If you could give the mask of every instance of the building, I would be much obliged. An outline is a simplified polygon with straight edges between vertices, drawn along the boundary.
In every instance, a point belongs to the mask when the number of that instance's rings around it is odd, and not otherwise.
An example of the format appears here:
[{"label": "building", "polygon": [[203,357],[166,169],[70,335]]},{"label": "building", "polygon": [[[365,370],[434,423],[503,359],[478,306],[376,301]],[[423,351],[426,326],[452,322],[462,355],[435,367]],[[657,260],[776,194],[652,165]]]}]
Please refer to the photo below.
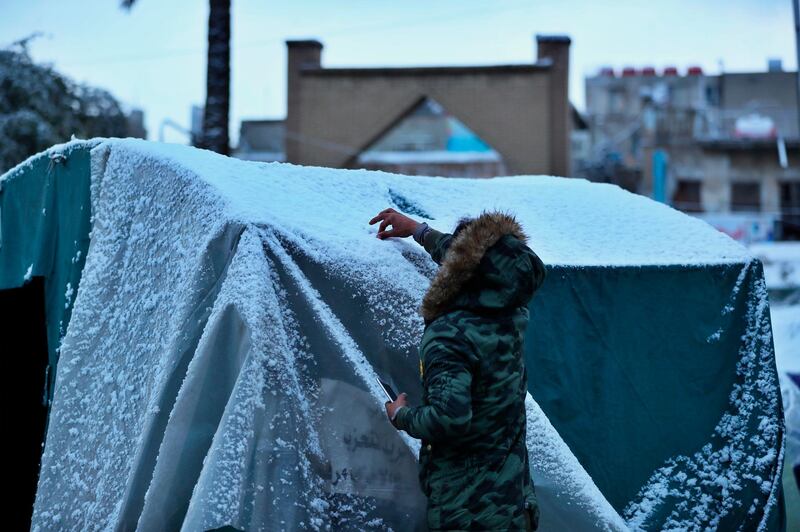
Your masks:
[{"label": "building", "polygon": [[324,68],[321,64],[323,45],[314,40],[288,41],[288,105],[285,134],[286,160],[293,163],[341,168],[364,167],[413,174],[454,175],[480,177],[514,174],[541,174],[570,175],[571,108],[568,99],[569,38],[564,36],[541,36],[537,37],[538,54],[536,63],[492,66],[390,68]]},{"label": "building", "polygon": [[[508,174],[500,155],[457,119],[448,113],[435,100],[424,98],[412,110],[401,118],[398,123],[357,157],[357,166],[367,169],[378,169],[400,174],[472,177],[488,177]],[[239,144],[232,154],[236,158],[265,162],[285,161],[285,120],[245,120],[241,122]],[[579,112],[572,106],[571,150],[572,162],[570,167],[575,168],[576,162],[587,158],[591,146],[588,126]]]},{"label": "building", "polygon": [[144,139],[147,139],[147,131],[144,124],[145,118],[143,109],[132,109],[126,116],[127,135],[125,136]]},{"label": "building", "polygon": [[489,177],[507,174],[502,156],[436,101],[428,97],[424,97],[406,113],[382,135],[356,156],[356,166],[369,169],[376,169],[403,174],[478,177]]},{"label": "building", "polygon": [[766,72],[705,75],[699,67],[692,67],[682,76],[675,67],[666,67],[659,76],[653,67],[623,69],[620,76],[608,68],[586,79],[587,115],[593,145],[588,158],[582,162],[581,173],[592,179],[615,182],[629,189],[669,203],[685,211],[695,213],[735,237],[744,240],[756,240],[797,237],[800,232],[800,138],[798,128],[797,73],[783,71],[779,62],[772,61]]},{"label": "building", "polygon": [[233,152],[233,156],[242,159],[266,162],[285,162],[285,120],[243,120],[241,124],[238,148]]}]

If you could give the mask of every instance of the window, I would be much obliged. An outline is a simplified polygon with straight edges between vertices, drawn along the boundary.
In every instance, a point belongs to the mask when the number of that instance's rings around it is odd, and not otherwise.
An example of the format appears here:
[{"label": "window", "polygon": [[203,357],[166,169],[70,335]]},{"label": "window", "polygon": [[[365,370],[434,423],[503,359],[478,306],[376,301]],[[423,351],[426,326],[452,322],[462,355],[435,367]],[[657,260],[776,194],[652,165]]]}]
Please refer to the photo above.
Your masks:
[{"label": "window", "polygon": [[607,113],[605,114],[614,115],[623,114],[625,107],[625,96],[624,87],[619,86],[610,87]]},{"label": "window", "polygon": [[800,215],[800,182],[784,182],[780,184],[780,199],[781,211],[789,214]]},{"label": "window", "polygon": [[701,195],[701,183],[698,181],[678,180],[676,189],[673,195],[672,202],[673,206],[685,212],[702,212]]},{"label": "window", "polygon": [[761,206],[760,191],[760,183],[735,183],[732,185],[731,204],[731,211],[760,211]]},{"label": "window", "polygon": [[796,240],[800,239],[800,182],[782,182],[780,186],[781,237],[787,239]]},{"label": "window", "polygon": [[706,86],[705,91],[706,103],[710,106],[718,106],[719,104],[720,96],[718,87],[710,86]]}]

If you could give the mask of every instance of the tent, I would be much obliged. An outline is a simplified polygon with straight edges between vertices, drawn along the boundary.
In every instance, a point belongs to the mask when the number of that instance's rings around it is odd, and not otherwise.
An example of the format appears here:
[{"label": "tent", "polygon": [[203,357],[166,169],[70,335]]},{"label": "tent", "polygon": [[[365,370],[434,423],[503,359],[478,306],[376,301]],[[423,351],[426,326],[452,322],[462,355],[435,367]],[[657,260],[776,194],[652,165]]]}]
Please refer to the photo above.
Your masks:
[{"label": "tent", "polygon": [[446,231],[462,216],[497,207],[516,214],[548,268],[548,278],[533,300],[525,353],[529,376],[528,439],[531,468],[541,507],[541,530],[782,529],[783,422],[762,265],[741,246],[703,222],[615,186],[547,176],[523,176],[482,180],[422,177],[239,161],[193,148],[127,139],[94,139],[54,147],[0,176],[0,290],[17,289],[41,277],[49,362],[49,417],[31,529],[209,530],[226,526],[240,530],[329,529],[425,530],[425,501],[415,478],[418,442],[387,425],[377,375],[420,402],[417,343],[424,325],[416,311],[436,266],[413,240],[378,241],[368,219],[388,205]]}]

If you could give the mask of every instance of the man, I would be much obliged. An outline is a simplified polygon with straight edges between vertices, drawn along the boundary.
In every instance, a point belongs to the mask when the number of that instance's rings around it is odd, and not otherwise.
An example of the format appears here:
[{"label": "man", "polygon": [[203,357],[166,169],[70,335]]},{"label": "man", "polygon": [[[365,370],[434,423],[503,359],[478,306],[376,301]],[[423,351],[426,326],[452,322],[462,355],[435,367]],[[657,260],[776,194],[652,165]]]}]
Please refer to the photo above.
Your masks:
[{"label": "man", "polygon": [[511,215],[488,211],[473,219],[461,219],[453,234],[441,233],[388,208],[369,221],[371,225],[381,220],[377,238],[413,236],[440,266],[424,298],[420,311],[426,324],[420,347],[423,406],[408,407],[405,392],[386,404],[387,415],[395,427],[422,441],[419,458],[421,488],[428,498],[427,520],[430,530],[536,530],[539,513],[528,464],[525,404],[527,380],[523,354],[523,341],[529,316],[528,303],[546,275],[542,261],[526,244],[527,238],[519,224]]}]

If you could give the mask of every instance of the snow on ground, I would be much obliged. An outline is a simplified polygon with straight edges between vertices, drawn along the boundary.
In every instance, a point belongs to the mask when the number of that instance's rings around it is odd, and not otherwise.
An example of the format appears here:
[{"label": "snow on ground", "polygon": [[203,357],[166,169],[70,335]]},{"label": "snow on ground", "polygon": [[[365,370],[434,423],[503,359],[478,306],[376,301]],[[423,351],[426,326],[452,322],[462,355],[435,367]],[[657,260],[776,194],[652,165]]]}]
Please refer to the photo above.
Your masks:
[{"label": "snow on ground", "polygon": [[800,242],[764,242],[750,246],[750,251],[764,263],[765,280],[770,293],[770,313],[777,369],[780,381],[786,424],[786,446],[784,476],[784,490],[788,525],[787,529],[795,529],[800,523],[800,501],[792,473],[792,466],[800,460],[800,389],[788,378],[789,373],[800,374]]},{"label": "snow on ground", "polygon": [[770,308],[777,367],[783,383],[786,373],[800,373],[800,242],[763,242],[749,246],[751,253],[762,261],[764,268],[766,285],[770,293]]},{"label": "snow on ground", "polygon": [[776,305],[771,307],[771,315],[777,367],[780,374],[793,373],[800,374],[800,305]]},{"label": "snow on ground", "polygon": [[793,465],[800,462],[800,389],[788,378],[788,373],[800,374],[800,304],[793,305],[771,305],[771,317],[776,361],[781,387],[786,424],[786,447],[784,475],[784,486],[788,526],[787,530],[798,529],[793,527],[800,526],[800,499],[792,472]]},{"label": "snow on ground", "polygon": [[765,242],[750,245],[749,248],[752,254],[760,259],[764,265],[765,279],[769,290],[788,288],[794,288],[800,291],[800,242]]}]

